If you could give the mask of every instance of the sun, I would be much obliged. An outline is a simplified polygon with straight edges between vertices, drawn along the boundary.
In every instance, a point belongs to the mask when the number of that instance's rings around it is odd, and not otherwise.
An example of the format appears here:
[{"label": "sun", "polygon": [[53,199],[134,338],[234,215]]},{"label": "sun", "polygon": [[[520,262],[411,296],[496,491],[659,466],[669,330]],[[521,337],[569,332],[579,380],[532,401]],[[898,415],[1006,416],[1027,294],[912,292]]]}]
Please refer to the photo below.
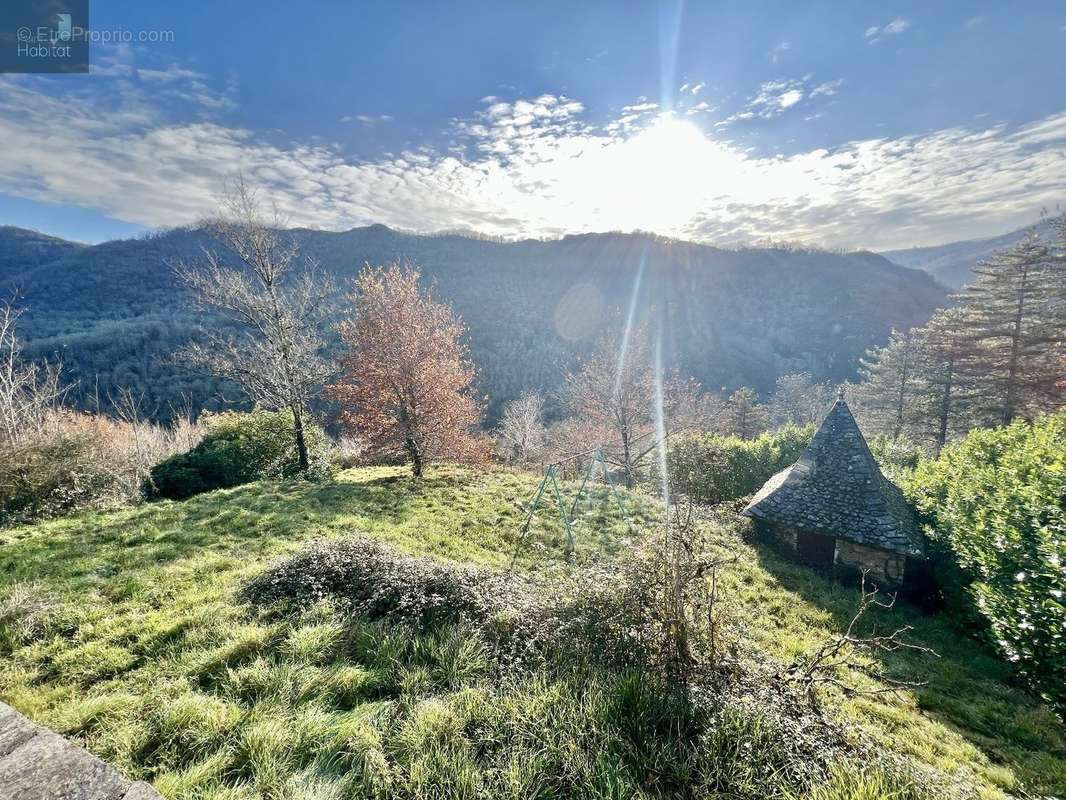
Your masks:
[{"label": "sun", "polygon": [[730,194],[743,184],[738,162],[732,151],[715,141],[696,125],[672,113],[663,113],[642,128],[593,152],[586,151],[574,166],[575,189],[591,216],[612,221],[612,226],[625,230],[638,229],[678,235],[693,218],[706,208],[710,197]]}]

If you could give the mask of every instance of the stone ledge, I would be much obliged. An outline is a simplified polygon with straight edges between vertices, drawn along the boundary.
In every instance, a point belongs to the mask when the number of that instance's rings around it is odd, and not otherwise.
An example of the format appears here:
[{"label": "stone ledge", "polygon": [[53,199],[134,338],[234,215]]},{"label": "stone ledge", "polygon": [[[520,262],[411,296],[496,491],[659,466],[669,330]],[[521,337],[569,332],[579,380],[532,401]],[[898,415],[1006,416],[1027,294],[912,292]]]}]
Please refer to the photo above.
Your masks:
[{"label": "stone ledge", "polygon": [[129,781],[119,772],[85,750],[52,731],[36,725],[9,706],[0,701],[0,796],[6,800],[163,800],[147,783]]}]

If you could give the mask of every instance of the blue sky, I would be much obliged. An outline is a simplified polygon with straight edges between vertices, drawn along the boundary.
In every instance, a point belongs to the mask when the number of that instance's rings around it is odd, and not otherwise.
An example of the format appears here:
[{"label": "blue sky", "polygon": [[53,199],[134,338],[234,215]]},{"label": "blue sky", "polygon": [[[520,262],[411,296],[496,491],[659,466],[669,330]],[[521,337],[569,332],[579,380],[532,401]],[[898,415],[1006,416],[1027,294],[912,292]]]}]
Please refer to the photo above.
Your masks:
[{"label": "blue sky", "polygon": [[[226,180],[241,172],[295,224],[334,229],[379,222],[414,231],[466,230],[511,237],[632,228],[726,244],[775,238],[819,245],[884,249],[995,234],[1034,221],[1042,208],[1066,201],[1066,3],[434,3],[169,4],[92,2],[93,29],[132,32],[130,44],[94,46],[90,75],[0,77],[0,220],[90,242],[193,221],[210,211]],[[172,42],[139,43],[141,31],[167,31]]]}]

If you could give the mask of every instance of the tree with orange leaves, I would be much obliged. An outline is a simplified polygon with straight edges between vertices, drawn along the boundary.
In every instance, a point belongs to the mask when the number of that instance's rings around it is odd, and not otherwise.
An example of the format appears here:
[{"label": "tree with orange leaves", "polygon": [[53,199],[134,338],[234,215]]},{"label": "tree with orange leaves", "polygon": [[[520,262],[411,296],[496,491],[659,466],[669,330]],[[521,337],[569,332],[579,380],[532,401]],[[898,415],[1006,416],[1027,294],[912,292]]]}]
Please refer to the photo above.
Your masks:
[{"label": "tree with orange leaves", "polygon": [[341,359],[342,378],[328,389],[342,406],[340,421],[347,431],[364,442],[369,452],[383,458],[408,460],[415,478],[421,476],[425,464],[443,461],[477,463],[489,457],[487,443],[472,432],[482,416],[469,388],[476,374],[466,348],[459,340],[466,330],[449,306],[434,301],[428,291],[419,288],[419,270],[394,263],[382,269],[367,268],[357,277],[353,294],[354,316],[337,326],[348,351]]}]

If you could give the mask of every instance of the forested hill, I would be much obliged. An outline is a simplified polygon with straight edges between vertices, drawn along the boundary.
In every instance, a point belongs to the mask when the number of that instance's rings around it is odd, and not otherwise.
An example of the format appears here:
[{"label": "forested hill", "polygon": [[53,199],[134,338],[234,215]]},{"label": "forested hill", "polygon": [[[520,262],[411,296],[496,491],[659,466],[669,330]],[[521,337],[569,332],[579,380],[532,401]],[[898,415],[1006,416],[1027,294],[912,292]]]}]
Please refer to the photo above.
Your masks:
[{"label": "forested hill", "polygon": [[[833,381],[854,377],[860,355],[871,345],[883,342],[891,329],[922,324],[945,297],[945,290],[928,275],[867,252],[847,254],[777,249],[726,250],[635,234],[589,234],[548,241],[495,242],[454,235],[416,236],[372,225],[343,232],[296,231],[305,254],[317,259],[323,271],[335,274],[341,287],[366,263],[379,265],[398,258],[419,265],[441,299],[451,302],[467,324],[470,344],[492,417],[504,403],[527,388],[549,391],[560,386],[566,369],[596,337],[616,324],[636,293],[637,318],[653,307],[664,309],[669,321],[668,357],[711,389],[750,385],[765,393],[780,374],[804,370]],[[124,385],[144,393],[148,407],[162,416],[186,393],[196,407],[218,405],[218,389],[210,379],[186,373],[167,359],[176,347],[194,334],[201,320],[167,263],[171,259],[196,257],[207,240],[202,231],[181,229],[149,237],[84,247],[20,229],[0,228],[0,294],[19,293],[19,304],[28,308],[19,328],[31,357],[61,356],[68,376],[79,381],[71,397],[88,406]]]}]

